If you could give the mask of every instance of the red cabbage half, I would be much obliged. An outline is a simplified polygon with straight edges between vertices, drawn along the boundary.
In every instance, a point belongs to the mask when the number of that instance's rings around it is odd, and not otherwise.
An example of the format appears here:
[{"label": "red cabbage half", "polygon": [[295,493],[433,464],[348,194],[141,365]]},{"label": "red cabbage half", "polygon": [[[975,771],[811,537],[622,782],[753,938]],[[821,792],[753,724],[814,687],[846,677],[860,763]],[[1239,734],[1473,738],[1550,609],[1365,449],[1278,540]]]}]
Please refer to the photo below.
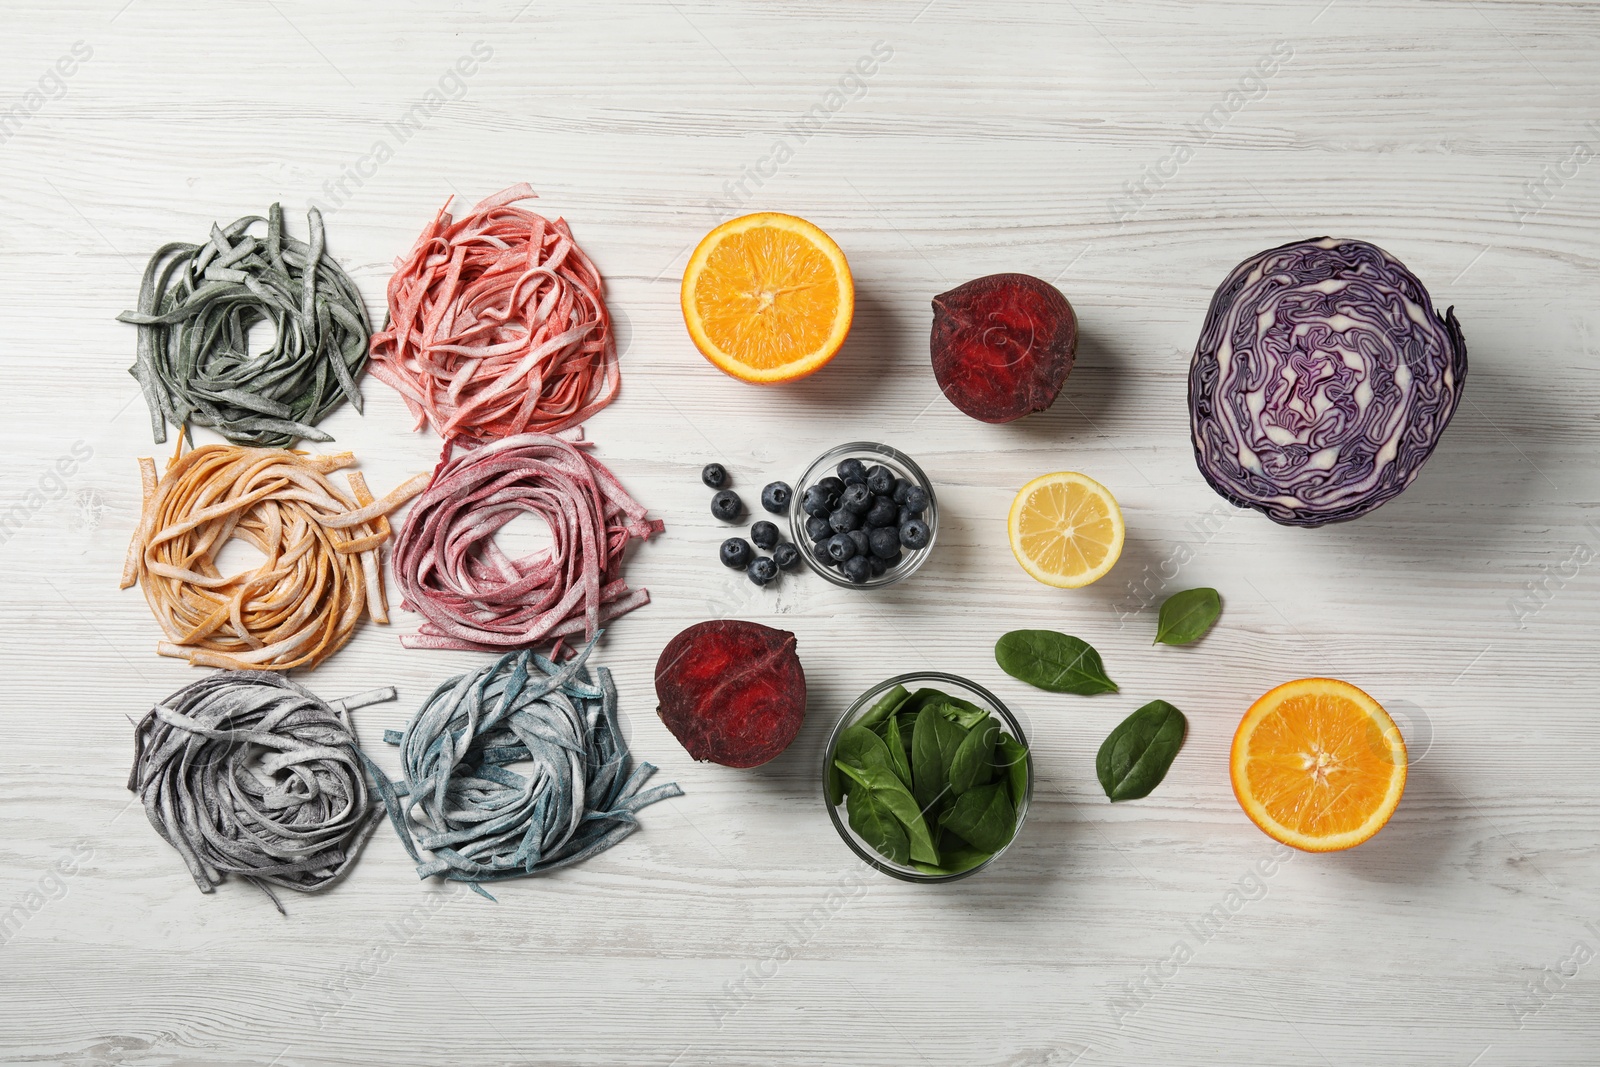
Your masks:
[{"label": "red cabbage half", "polygon": [[1459,403],[1467,368],[1466,346],[1452,307],[1439,317],[1424,286],[1404,265],[1378,247],[1362,241],[1322,238],[1283,245],[1249,258],[1235,268],[1214,295],[1193,359],[1189,380],[1192,439],[1199,471],[1217,492],[1236,506],[1258,509],[1280,524],[1310,527],[1357,518],[1403,492],[1430,455]]}]

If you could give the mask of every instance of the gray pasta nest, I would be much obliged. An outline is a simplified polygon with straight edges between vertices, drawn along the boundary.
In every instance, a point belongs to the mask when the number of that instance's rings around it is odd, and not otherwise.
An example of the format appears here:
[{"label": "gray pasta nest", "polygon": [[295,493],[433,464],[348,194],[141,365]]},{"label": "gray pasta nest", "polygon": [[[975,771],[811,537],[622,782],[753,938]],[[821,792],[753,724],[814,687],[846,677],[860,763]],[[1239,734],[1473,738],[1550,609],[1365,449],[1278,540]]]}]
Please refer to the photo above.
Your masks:
[{"label": "gray pasta nest", "polygon": [[393,688],[379,689],[330,704],[279,674],[260,671],[221,671],[178,691],[150,711],[136,727],[134,763],[128,787],[140,796],[153,828],[182,855],[201,891],[209,893],[229,874],[243,876],[265,892],[283,910],[271,886],[307,893],[326,888],[344,875],[383,814],[370,791],[348,711],[397,696]]},{"label": "gray pasta nest", "polygon": [[436,876],[469,883],[487,897],[477,883],[549,872],[583,860],[612,846],[638,828],[637,811],[683,791],[674,783],[641,789],[656,768],[645,762],[635,768],[617,722],[617,693],[609,672],[601,666],[592,678],[585,665],[594,641],[562,665],[529,651],[508,654],[481,668],[446,681],[435,690],[404,731],[385,731],[385,741],[401,747],[404,783],[393,783],[367,759],[392,822],[422,878]]},{"label": "gray pasta nest", "polygon": [[[224,228],[214,225],[206,244],[169,243],[154,253],[143,275],[137,309],[117,316],[139,328],[135,365],[129,371],[138,380],[150,410],[155,441],[164,443],[168,421],[181,430],[187,423],[212,427],[235,444],[285,448],[299,439],[327,441],[332,437],[314,426],[346,398],[360,412],[362,403],[356,380],[366,363],[372,324],[351,278],[325,254],[324,226],[318,209],[309,210],[310,245],[286,235],[281,206],[273,203],[267,220],[249,215]],[[269,349],[252,355],[247,338],[251,327],[269,320],[277,336]],[[265,237],[249,235],[251,226],[266,221]]]}]

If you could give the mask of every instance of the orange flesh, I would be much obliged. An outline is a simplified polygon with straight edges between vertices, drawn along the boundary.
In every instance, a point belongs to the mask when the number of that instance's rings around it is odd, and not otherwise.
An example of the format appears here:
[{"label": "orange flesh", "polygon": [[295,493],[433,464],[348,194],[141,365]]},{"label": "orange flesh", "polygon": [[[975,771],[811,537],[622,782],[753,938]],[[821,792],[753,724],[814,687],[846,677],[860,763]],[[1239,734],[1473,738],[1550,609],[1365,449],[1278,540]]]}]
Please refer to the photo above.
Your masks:
[{"label": "orange flesh", "polygon": [[694,286],[694,302],[707,337],[717,348],[753,368],[770,370],[816,354],[829,341],[843,296],[841,280],[830,260],[815,246],[795,233],[765,225],[725,236],[711,253]]}]

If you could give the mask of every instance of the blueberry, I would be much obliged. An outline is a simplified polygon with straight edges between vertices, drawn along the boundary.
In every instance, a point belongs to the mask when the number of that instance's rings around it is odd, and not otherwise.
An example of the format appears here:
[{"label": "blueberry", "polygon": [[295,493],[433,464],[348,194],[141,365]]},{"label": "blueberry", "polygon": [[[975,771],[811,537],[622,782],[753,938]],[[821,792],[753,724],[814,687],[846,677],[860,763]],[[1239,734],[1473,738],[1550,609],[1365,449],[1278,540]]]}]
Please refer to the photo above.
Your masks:
[{"label": "blueberry", "polygon": [[763,556],[758,556],[749,563],[746,573],[750,580],[758,586],[764,586],[778,575],[778,566],[771,557]]},{"label": "blueberry", "polygon": [[764,520],[753,523],[750,529],[750,537],[757,547],[767,550],[772,549],[779,541],[779,530],[775,523]]},{"label": "blueberry", "polygon": [[884,564],[886,568],[891,568],[896,566],[900,563],[903,556],[902,552],[897,549],[894,555],[887,557],[883,557],[873,556],[874,561],[880,561]]},{"label": "blueberry", "polygon": [[883,527],[872,531],[869,536],[870,551],[873,555],[885,559],[889,559],[898,556],[900,552],[900,533],[895,527]]},{"label": "blueberry", "polygon": [[855,546],[855,554],[861,556],[871,555],[870,535],[864,530],[859,530],[850,531],[848,534]]},{"label": "blueberry", "polygon": [[874,497],[870,489],[863,483],[853,483],[847,486],[842,496],[840,506],[854,513],[864,514],[871,509]]},{"label": "blueberry", "polygon": [[801,500],[801,509],[806,515],[826,517],[837,505],[837,497],[831,497],[821,485],[809,487],[803,494]]},{"label": "blueberry", "polygon": [[877,496],[865,519],[865,526],[869,529],[896,526],[900,509],[895,504],[888,496]]},{"label": "blueberry", "polygon": [[868,486],[875,494],[886,495],[892,493],[896,478],[893,472],[888,468],[880,464],[868,468],[865,479]]},{"label": "blueberry", "polygon": [[906,498],[901,504],[914,513],[919,513],[925,510],[930,504],[930,498],[927,490],[917,485],[912,485],[907,489]]},{"label": "blueberry", "polygon": [[825,541],[835,532],[826,517],[811,516],[806,520],[806,532],[809,539],[813,542]]},{"label": "blueberry", "polygon": [[850,458],[839,463],[836,469],[838,475],[846,485],[859,482],[864,484],[867,475],[864,463],[860,459]]},{"label": "blueberry", "polygon": [[728,475],[724,466],[718,463],[709,463],[702,469],[702,481],[708,487],[714,489],[722,489],[727,482]]},{"label": "blueberry", "polygon": [[786,483],[780,481],[770,483],[763,488],[761,496],[762,506],[769,512],[780,515],[787,514],[792,497],[792,488]]},{"label": "blueberry", "polygon": [[729,568],[742,568],[746,566],[752,554],[751,545],[743,538],[733,537],[725,540],[722,544],[720,550],[720,558],[722,563]]},{"label": "blueberry", "polygon": [[832,537],[815,542],[812,546],[812,553],[814,558],[826,566],[832,566],[836,563],[830,554],[829,547]]},{"label": "blueberry", "polygon": [[906,547],[914,550],[926,547],[930,540],[931,532],[927,524],[919,519],[913,519],[903,524],[899,529],[899,537],[902,544]]},{"label": "blueberry", "polygon": [[871,576],[870,558],[862,556],[853,556],[842,564],[841,570],[852,584],[864,584]]},{"label": "blueberry", "polygon": [[773,550],[772,556],[778,567],[783,570],[788,570],[792,568],[799,562],[800,556],[799,549],[791,542],[784,541],[779,543]]},{"label": "blueberry", "polygon": [[868,557],[869,571],[870,578],[877,578],[884,574],[889,568],[890,564],[884,559],[874,555]]},{"label": "blueberry", "polygon": [[[843,492],[845,488],[845,482],[838,477],[828,476],[818,480],[816,485],[829,495],[830,499],[836,500]],[[832,506],[837,507],[836,501]]]},{"label": "blueberry", "polygon": [[860,528],[863,516],[842,506],[831,513],[828,520],[833,530],[841,533]]},{"label": "blueberry", "polygon": [[736,522],[744,512],[743,502],[733,490],[723,489],[714,494],[711,504],[711,510],[714,517],[726,522]]},{"label": "blueberry", "polygon": [[846,533],[839,533],[823,543],[828,557],[833,563],[842,563],[856,555],[856,546],[854,540]]},{"label": "blueberry", "polygon": [[921,512],[913,512],[908,508],[903,506],[898,509],[897,518],[895,522],[895,526],[902,526],[911,521],[916,520],[921,518]]},{"label": "blueberry", "polygon": [[892,498],[896,504],[904,505],[906,495],[910,488],[912,483],[903,478],[897,478],[891,494]]}]

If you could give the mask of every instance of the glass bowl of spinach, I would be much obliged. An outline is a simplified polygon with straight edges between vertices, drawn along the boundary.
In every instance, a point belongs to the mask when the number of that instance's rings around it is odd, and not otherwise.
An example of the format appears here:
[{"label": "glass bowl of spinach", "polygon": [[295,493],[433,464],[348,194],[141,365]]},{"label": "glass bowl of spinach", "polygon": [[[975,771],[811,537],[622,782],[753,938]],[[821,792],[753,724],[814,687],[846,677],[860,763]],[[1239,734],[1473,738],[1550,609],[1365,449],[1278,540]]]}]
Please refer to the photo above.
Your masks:
[{"label": "glass bowl of spinach", "polygon": [[893,877],[916,883],[942,883],[968,877],[992,864],[1015,839],[1029,808],[1034,773],[1026,738],[1017,720],[998,698],[980,686],[954,675],[926,670],[889,678],[863,693],[840,719],[827,745],[823,769],[825,804],[840,837],[864,862]]}]

